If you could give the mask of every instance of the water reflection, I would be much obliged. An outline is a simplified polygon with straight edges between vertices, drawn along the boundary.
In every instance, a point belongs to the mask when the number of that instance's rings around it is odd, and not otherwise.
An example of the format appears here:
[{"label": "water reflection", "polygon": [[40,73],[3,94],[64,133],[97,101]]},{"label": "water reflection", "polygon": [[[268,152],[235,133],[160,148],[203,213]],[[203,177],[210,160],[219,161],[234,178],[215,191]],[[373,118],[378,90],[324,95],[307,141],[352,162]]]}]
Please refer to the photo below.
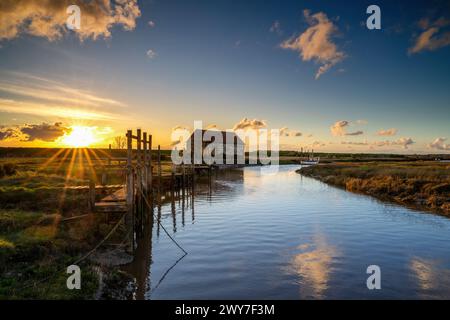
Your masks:
[{"label": "water reflection", "polygon": [[325,297],[325,293],[328,288],[328,284],[333,270],[333,265],[334,259],[338,256],[338,252],[337,248],[328,244],[326,238],[322,233],[317,233],[311,243],[305,243],[298,246],[297,249],[300,253],[295,254],[290,263],[289,272],[297,274],[300,277],[298,281],[300,288],[300,298],[308,298],[321,299]]},{"label": "water reflection", "polygon": [[[450,298],[450,220],[443,217],[413,211],[403,207],[380,202],[369,197],[349,193],[295,173],[296,166],[286,166],[275,176],[261,176],[258,168],[218,172],[215,180],[201,179],[194,189],[188,188],[185,193],[175,193],[175,202],[155,199],[155,211],[154,232],[150,233],[150,242],[137,248],[145,252],[136,256],[134,270],[140,285],[137,297],[157,299],[219,299],[378,298]],[[382,273],[382,290],[368,290],[366,286],[366,267],[371,264],[381,265]],[[190,253],[181,260],[182,254],[162,229],[158,222]],[[151,291],[150,284],[158,290]]]},{"label": "water reflection", "polygon": [[419,289],[419,296],[422,298],[433,299],[450,297],[450,270],[448,269],[442,268],[438,261],[416,257],[412,257],[409,267],[412,272],[411,275],[416,279],[414,279]]}]

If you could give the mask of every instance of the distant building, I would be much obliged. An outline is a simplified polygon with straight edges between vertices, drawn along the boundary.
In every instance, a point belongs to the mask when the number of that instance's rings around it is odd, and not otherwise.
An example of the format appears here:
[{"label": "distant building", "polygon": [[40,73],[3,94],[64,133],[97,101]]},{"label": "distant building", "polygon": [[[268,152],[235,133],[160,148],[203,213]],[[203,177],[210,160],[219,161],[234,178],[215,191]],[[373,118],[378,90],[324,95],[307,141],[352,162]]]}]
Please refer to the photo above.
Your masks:
[{"label": "distant building", "polygon": [[[245,144],[240,137],[231,131],[205,130],[198,130],[200,129],[194,131],[186,142],[187,151],[190,149],[191,155],[191,163],[198,164],[209,164],[221,167],[228,167],[232,166],[236,167],[245,165]],[[211,164],[206,161],[203,156],[206,148],[210,145],[215,142],[216,138],[220,136],[222,140],[220,146],[218,146],[213,150],[207,150],[208,154],[211,154],[212,157],[216,157],[217,161]],[[200,137],[201,147],[195,146],[195,139],[196,135]],[[201,157],[200,159],[196,159],[196,152]],[[221,155],[216,155],[216,152],[223,154]]]}]

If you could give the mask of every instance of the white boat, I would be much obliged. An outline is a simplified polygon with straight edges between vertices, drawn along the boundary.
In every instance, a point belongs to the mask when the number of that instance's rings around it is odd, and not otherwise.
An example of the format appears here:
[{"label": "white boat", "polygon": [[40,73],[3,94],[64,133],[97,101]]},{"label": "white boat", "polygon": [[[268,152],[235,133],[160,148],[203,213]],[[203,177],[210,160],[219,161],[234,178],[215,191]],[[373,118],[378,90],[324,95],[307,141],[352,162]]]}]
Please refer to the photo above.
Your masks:
[{"label": "white boat", "polygon": [[307,160],[304,160],[300,161],[300,164],[303,165],[315,165],[319,164],[320,160],[320,157],[319,157],[315,159],[313,158],[311,158]]},{"label": "white boat", "polygon": [[[300,164],[303,165],[315,165],[319,164],[320,160],[320,157],[314,158],[314,149],[312,149],[308,156],[308,159],[306,160],[300,160]],[[303,154],[303,147],[301,150],[302,156]],[[306,154],[308,154],[308,151],[306,151]]]},{"label": "white boat", "polygon": [[300,161],[301,166],[302,165],[307,166],[312,166],[318,164],[319,164],[319,160],[314,160],[310,159],[312,160]]}]

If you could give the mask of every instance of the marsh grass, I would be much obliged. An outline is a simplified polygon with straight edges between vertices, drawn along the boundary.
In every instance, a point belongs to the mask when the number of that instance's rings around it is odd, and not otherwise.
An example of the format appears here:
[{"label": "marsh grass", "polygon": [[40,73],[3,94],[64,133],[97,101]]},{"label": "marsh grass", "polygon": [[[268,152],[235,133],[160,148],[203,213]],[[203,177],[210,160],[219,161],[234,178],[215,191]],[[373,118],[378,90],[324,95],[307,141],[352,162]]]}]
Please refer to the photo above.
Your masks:
[{"label": "marsh grass", "polygon": [[[102,172],[98,170],[85,168],[86,163],[75,161],[71,167],[69,160],[51,165],[45,165],[47,158],[36,158],[10,159],[0,159],[0,166],[11,163],[11,170],[0,178],[0,299],[93,299],[98,287],[98,277],[95,264],[86,259],[82,264],[82,290],[68,290],[66,286],[67,275],[65,268],[94,247],[109,231],[115,222],[114,217],[109,221],[105,221],[104,216],[92,215],[68,222],[63,222],[63,218],[88,214],[87,189],[75,190],[63,188],[67,186],[86,186],[91,178],[98,182]],[[124,230],[120,228],[111,241],[119,242],[123,240]],[[111,182],[122,183],[122,176],[111,172]]]},{"label": "marsh grass", "polygon": [[367,163],[329,164],[302,168],[298,172],[304,175],[316,178],[326,183],[344,188],[349,191],[368,194],[382,199],[391,200],[404,204],[414,205],[446,214],[450,214],[450,165],[447,163],[416,161],[418,162],[384,163],[371,162]]}]

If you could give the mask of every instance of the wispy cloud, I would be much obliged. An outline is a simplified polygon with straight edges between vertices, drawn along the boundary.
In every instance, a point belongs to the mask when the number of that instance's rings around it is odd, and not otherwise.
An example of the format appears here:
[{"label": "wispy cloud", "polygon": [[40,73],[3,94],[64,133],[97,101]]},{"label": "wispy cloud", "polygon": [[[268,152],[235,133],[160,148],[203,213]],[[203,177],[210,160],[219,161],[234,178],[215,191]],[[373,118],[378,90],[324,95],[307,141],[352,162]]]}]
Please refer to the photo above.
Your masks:
[{"label": "wispy cloud", "polygon": [[377,131],[376,135],[381,136],[392,136],[396,135],[398,130],[395,128],[391,128],[386,130],[382,129],[378,131]]},{"label": "wispy cloud", "polygon": [[[18,37],[21,33],[46,38],[51,41],[60,39],[67,30],[66,23],[68,16],[65,9],[70,5],[75,3],[71,0],[49,0],[45,1],[39,0],[2,0],[0,3],[0,15],[2,18],[0,25],[0,39],[12,39]],[[98,0],[94,1],[86,0],[81,0],[74,2],[81,8],[81,28],[75,31],[81,40],[89,38],[94,39],[111,37],[111,29],[116,25],[120,25],[126,30],[133,30],[136,25],[136,19],[141,15],[137,0]]]},{"label": "wispy cloud", "polygon": [[118,116],[117,108],[121,109],[126,105],[116,100],[98,96],[88,91],[70,87],[62,83],[52,80],[29,74],[4,72],[1,76],[4,80],[0,80],[0,93],[6,98],[0,98],[0,112],[5,112],[21,114],[28,114],[40,116],[50,116],[66,118],[101,120],[114,119]]},{"label": "wispy cloud", "polygon": [[403,138],[405,137],[395,140],[391,141],[387,140],[383,141],[376,141],[372,142],[364,141],[341,141],[342,146],[343,145],[358,146],[362,146],[379,147],[394,146],[401,147],[404,149],[408,149],[408,145],[409,146],[415,143],[411,138]]},{"label": "wispy cloud", "polygon": [[434,21],[431,21],[427,18],[421,19],[418,24],[422,31],[415,39],[414,45],[408,50],[409,54],[418,53],[422,51],[433,51],[446,46],[450,45],[450,30],[446,27],[450,26],[450,19],[442,17]]},{"label": "wispy cloud", "polygon": [[369,143],[365,141],[363,142],[346,141],[345,141],[342,141],[341,144],[345,145],[349,145],[364,146],[368,146],[369,144]]},{"label": "wispy cloud", "polygon": [[387,141],[382,141],[374,142],[373,145],[378,147],[389,146],[399,146],[405,149],[408,149],[408,145],[409,146],[415,143],[416,142],[412,140],[412,138],[403,137],[394,141],[390,141],[386,140]]},{"label": "wispy cloud", "polygon": [[278,35],[282,35],[283,33],[282,28],[281,30],[281,25],[279,21],[274,21],[271,26],[269,30],[272,33],[276,33]]},{"label": "wispy cloud", "polygon": [[105,105],[124,106],[123,104],[115,100],[96,96],[90,92],[74,88],[69,87],[61,83],[47,79],[32,76],[26,74],[12,73],[12,77],[8,75],[8,80],[0,80],[0,91],[18,96],[58,103],[69,103],[75,105],[80,105],[94,107],[100,107]]},{"label": "wispy cloud", "polygon": [[284,127],[280,129],[280,136],[287,137],[298,137],[302,136],[302,133],[300,131],[292,130],[291,131],[288,127]]},{"label": "wispy cloud", "polygon": [[23,101],[19,101],[4,99],[0,99],[0,112],[4,112],[18,114],[25,114],[39,116],[53,117],[69,119],[92,120],[115,120],[119,118],[118,114],[111,113],[106,111],[96,111],[74,107],[66,106],[65,107],[48,105],[44,103],[39,103]]},{"label": "wispy cloud", "polygon": [[281,48],[292,50],[299,52],[300,56],[303,61],[315,61],[321,65],[316,74],[315,78],[317,79],[335,65],[343,60],[346,56],[344,52],[338,50],[337,45],[333,43],[332,38],[338,31],[337,27],[330,21],[325,13],[321,12],[311,15],[309,10],[304,10],[304,16],[309,26],[307,30],[297,37],[293,37],[284,41],[281,45]]}]

